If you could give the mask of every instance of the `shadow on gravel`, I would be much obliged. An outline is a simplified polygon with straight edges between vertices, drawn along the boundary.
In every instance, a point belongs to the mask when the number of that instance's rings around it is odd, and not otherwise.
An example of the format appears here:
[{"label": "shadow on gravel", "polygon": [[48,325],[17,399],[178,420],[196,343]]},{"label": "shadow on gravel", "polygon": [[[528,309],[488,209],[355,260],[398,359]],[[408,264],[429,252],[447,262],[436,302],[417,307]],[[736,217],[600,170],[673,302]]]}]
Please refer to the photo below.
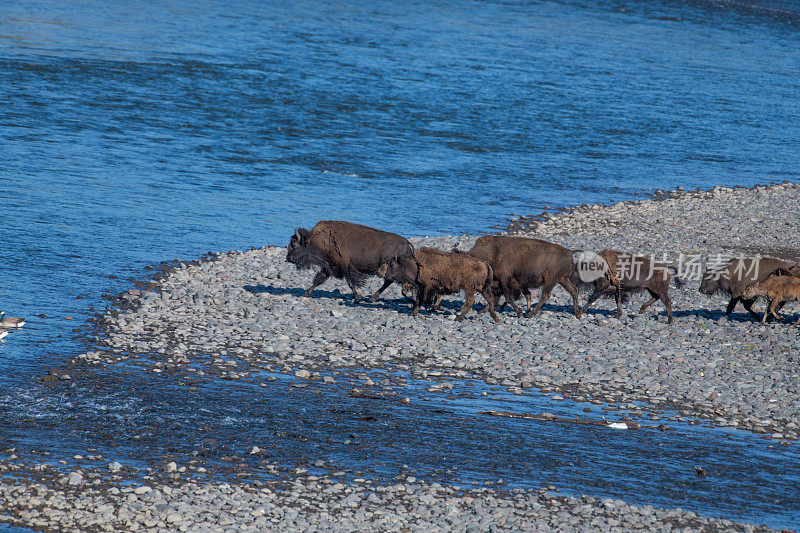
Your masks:
[{"label": "shadow on gravel", "polygon": [[[409,316],[414,305],[404,298],[391,299],[382,297],[375,302],[369,301],[368,295],[357,303],[353,301],[351,294],[343,294],[338,288],[331,291],[316,288],[310,300],[319,299],[339,300],[347,307],[364,307],[391,310]],[[291,288],[260,285],[244,285],[244,289],[252,294],[289,295],[302,299],[305,288]],[[712,321],[718,321],[723,315],[723,310],[712,310],[704,308],[685,310],[674,310],[673,314],[676,320],[688,317],[697,317]],[[563,305],[547,303],[542,308],[542,312],[568,315],[572,317],[573,311],[570,304]],[[602,316],[613,319],[617,310],[608,308],[590,308],[582,317]],[[441,304],[442,308],[453,313],[459,313],[463,300],[457,299],[444,299]],[[755,322],[747,312],[733,312],[727,319],[732,322]],[[644,315],[654,316],[658,320],[665,319],[666,313],[662,310],[654,314],[648,309]],[[498,309],[498,314],[514,318],[515,314],[509,305],[501,313]],[[473,307],[473,311],[478,312],[486,305],[482,300],[476,299],[476,303]],[[636,316],[637,309],[633,308],[629,311],[623,311],[623,317],[629,317]],[[432,312],[423,307],[420,312],[421,317],[442,312]],[[782,314],[792,321],[794,316],[792,312]]]},{"label": "shadow on gravel", "polygon": [[254,294],[259,294],[264,293],[272,295],[293,295],[298,297],[302,296],[304,289],[300,288],[288,288],[259,285],[244,285],[243,288],[247,291]]},{"label": "shadow on gravel", "polygon": [[[380,298],[375,302],[371,302],[368,295],[364,297],[357,303],[353,301],[352,294],[344,294],[338,289],[331,291],[327,291],[323,289],[315,289],[309,301],[319,299],[338,300],[347,307],[358,307],[381,308],[397,311],[402,311],[406,310],[409,314],[411,310],[411,304],[404,299],[392,299]],[[242,287],[247,291],[253,294],[267,294],[275,296],[286,295],[290,295],[302,300],[305,289],[301,288],[290,288],[259,285],[246,285]]]}]

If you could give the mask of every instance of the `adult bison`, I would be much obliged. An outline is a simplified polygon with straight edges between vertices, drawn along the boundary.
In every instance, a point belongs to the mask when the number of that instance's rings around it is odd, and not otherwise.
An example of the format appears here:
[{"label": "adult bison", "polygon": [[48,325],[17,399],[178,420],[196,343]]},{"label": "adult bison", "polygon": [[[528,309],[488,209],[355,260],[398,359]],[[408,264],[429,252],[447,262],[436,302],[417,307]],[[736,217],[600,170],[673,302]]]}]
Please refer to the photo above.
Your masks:
[{"label": "adult bison", "polygon": [[[310,231],[303,228],[297,228],[289,243],[286,261],[295,264],[298,269],[320,268],[311,285],[302,295],[310,296],[315,288],[323,283],[331,276],[345,280],[353,292],[354,302],[361,298],[356,288],[362,286],[367,276],[376,274],[380,265],[388,261],[411,255],[414,250],[410,242],[399,235],[344,221],[320,221]],[[384,283],[372,296],[373,301],[393,282],[385,279]]]},{"label": "adult bison", "polygon": [[529,309],[525,315],[528,318],[539,312],[543,304],[548,300],[555,285],[559,284],[569,292],[573,299],[574,315],[579,319],[581,315],[578,302],[578,288],[570,279],[574,270],[573,251],[556,244],[541,240],[514,236],[483,236],[478,239],[475,244],[467,253],[484,261],[490,265],[501,293],[519,316],[523,314],[515,301],[521,294],[530,295],[530,288],[542,287],[541,298],[534,307]]},{"label": "adult bison", "polygon": [[709,296],[719,292],[728,295],[730,299],[724,314],[726,316],[730,315],[739,301],[754,319],[759,320],[761,319],[751,308],[756,299],[743,297],[743,292],[749,285],[763,281],[778,269],[790,270],[794,266],[791,262],[773,258],[754,256],[736,258],[724,264],[709,266],[705,273],[699,289],[701,293]]}]

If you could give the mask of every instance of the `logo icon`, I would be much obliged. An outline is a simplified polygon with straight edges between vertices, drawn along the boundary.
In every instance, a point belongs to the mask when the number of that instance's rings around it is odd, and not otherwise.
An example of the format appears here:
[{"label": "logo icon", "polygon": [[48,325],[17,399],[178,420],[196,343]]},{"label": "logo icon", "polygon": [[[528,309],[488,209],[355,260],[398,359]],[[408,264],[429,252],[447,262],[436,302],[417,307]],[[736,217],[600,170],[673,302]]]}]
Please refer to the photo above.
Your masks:
[{"label": "logo icon", "polygon": [[573,253],[573,261],[576,266],[579,277],[583,283],[590,283],[604,277],[608,269],[608,264],[604,258],[595,252],[591,251],[581,251]]}]

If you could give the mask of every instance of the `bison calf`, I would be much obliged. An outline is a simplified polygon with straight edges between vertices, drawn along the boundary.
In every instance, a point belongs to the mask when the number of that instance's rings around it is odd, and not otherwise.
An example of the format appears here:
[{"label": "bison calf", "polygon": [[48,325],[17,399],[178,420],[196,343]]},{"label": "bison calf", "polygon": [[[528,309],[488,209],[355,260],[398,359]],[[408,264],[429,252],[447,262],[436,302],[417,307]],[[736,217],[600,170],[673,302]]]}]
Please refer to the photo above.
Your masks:
[{"label": "bison calf", "polygon": [[755,256],[738,258],[732,260],[726,264],[707,268],[699,289],[701,293],[709,296],[718,293],[727,294],[730,298],[724,316],[730,315],[739,301],[756,321],[760,318],[751,308],[755,300],[751,298],[743,297],[743,290],[751,284],[763,281],[777,269],[791,269],[794,265],[790,262],[778,259]]},{"label": "bison calf", "polygon": [[[779,320],[777,312],[784,303],[792,301],[796,301],[800,302],[800,278],[792,276],[777,275],[769,277],[764,281],[750,285],[743,291],[742,296],[747,299],[755,299],[761,296],[766,297],[768,304],[761,321],[763,325],[770,315]],[[795,325],[800,325],[800,317],[799,315]]]},{"label": "bison calf", "polygon": [[428,247],[422,247],[415,251],[413,255],[385,262],[378,271],[378,275],[383,277],[388,281],[413,284],[417,290],[412,316],[417,316],[420,306],[424,303],[432,308],[436,307],[436,295],[454,294],[464,291],[466,299],[456,320],[462,321],[475,302],[475,292],[481,293],[487,302],[490,314],[495,322],[499,322],[494,306],[494,300],[491,290],[493,275],[491,267],[485,262],[466,254],[457,252],[447,252]]},{"label": "bison calf", "polygon": [[[414,249],[409,241],[399,235],[348,222],[338,221],[320,221],[310,231],[299,227],[289,241],[286,261],[295,264],[298,269],[321,268],[313,280],[311,287],[305,291],[304,296],[310,296],[315,288],[332,276],[345,279],[352,291],[356,303],[360,298],[357,288],[361,286],[368,275],[375,275],[381,264],[387,261],[411,255]],[[383,285],[371,296],[374,301],[392,282],[385,280]]]},{"label": "bison calf", "polygon": [[[671,277],[668,269],[673,268],[652,261],[648,258],[606,249],[597,254],[607,263],[609,274],[617,279],[609,278],[608,274],[593,281],[593,291],[581,312],[585,312],[600,296],[616,295],[617,317],[622,315],[621,294],[647,291],[652,298],[643,304],[639,310],[640,315],[649,306],[659,300],[663,302],[667,310],[668,323],[673,323],[673,318],[671,300],[668,293]],[[676,277],[676,284],[683,284]]]}]

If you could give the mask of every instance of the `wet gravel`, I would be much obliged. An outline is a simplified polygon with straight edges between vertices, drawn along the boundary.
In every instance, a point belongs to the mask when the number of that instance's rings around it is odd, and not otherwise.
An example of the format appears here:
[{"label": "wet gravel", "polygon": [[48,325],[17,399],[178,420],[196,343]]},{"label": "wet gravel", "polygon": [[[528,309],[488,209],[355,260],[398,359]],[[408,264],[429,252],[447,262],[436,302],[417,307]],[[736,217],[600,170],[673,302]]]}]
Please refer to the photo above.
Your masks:
[{"label": "wet gravel", "polygon": [[[667,510],[629,504],[620,500],[589,497],[566,497],[540,490],[465,489],[420,481],[409,475],[398,475],[392,484],[375,484],[363,478],[346,484],[329,475],[313,475],[298,469],[290,476],[257,485],[180,481],[182,467],[170,462],[144,482],[132,478],[114,462],[106,468],[86,468],[55,474],[51,465],[40,462],[36,476],[0,484],[0,522],[45,530],[80,531],[158,530],[163,531],[332,531],[482,531],[491,530],[616,531],[645,530],[770,531],[766,527],[704,518],[683,509]],[[0,471],[18,467],[13,460],[0,461]],[[263,469],[279,472],[279,466],[266,464]]]},{"label": "wet gravel", "polygon": [[[645,296],[633,296],[622,319],[613,318],[613,301],[601,301],[580,320],[572,316],[568,294],[558,287],[540,316],[520,320],[507,308],[497,325],[485,314],[470,313],[462,324],[454,321],[461,303],[458,296],[445,298],[443,312],[410,317],[411,306],[394,286],[378,301],[354,303],[343,281],[331,279],[309,298],[300,297],[314,275],[285,263],[285,247],[267,247],[207,256],[203,261],[174,264],[144,290],[131,289],[98,321],[94,348],[43,379],[64,382],[88,368],[124,363],[138,365],[142,371],[259,382],[262,371],[292,373],[301,385],[306,380],[330,381],[332,371],[351,369],[360,391],[392,384],[358,378],[358,370],[391,365],[410,372],[410,376],[438,380],[430,392],[451,390],[449,381],[477,376],[520,395],[531,389],[628,409],[636,401],[702,418],[715,425],[741,427],[787,444],[798,439],[800,328],[786,324],[757,325],[740,307],[730,318],[721,318],[726,299],[698,293],[699,279],[671,289],[676,322],[667,326],[663,306],[657,302],[642,315],[633,314]],[[619,501],[553,497],[538,491],[469,490],[405,480],[383,487],[304,476],[295,477],[287,487],[219,486],[192,481],[139,495],[121,486],[117,492],[86,487],[83,473],[79,484],[51,482],[35,488],[32,475],[0,488],[7,510],[2,521],[39,527],[98,528],[258,529],[265,527],[287,529],[430,529],[482,530],[491,525],[515,529],[608,529],[735,528],[732,522],[712,522],[683,511],[635,507]],[[528,216],[512,222],[508,232],[544,238],[578,250],[610,248],[643,253],[734,254],[747,250],[796,259],[800,249],[795,217],[800,207],[800,185],[784,184],[775,186],[668,194],[659,199],[604,206],[584,206],[540,220]],[[475,236],[411,239],[417,245],[470,248]],[[218,505],[218,520],[204,509]],[[374,277],[367,288],[374,290],[380,282]],[[154,498],[142,504],[139,496]]]}]

